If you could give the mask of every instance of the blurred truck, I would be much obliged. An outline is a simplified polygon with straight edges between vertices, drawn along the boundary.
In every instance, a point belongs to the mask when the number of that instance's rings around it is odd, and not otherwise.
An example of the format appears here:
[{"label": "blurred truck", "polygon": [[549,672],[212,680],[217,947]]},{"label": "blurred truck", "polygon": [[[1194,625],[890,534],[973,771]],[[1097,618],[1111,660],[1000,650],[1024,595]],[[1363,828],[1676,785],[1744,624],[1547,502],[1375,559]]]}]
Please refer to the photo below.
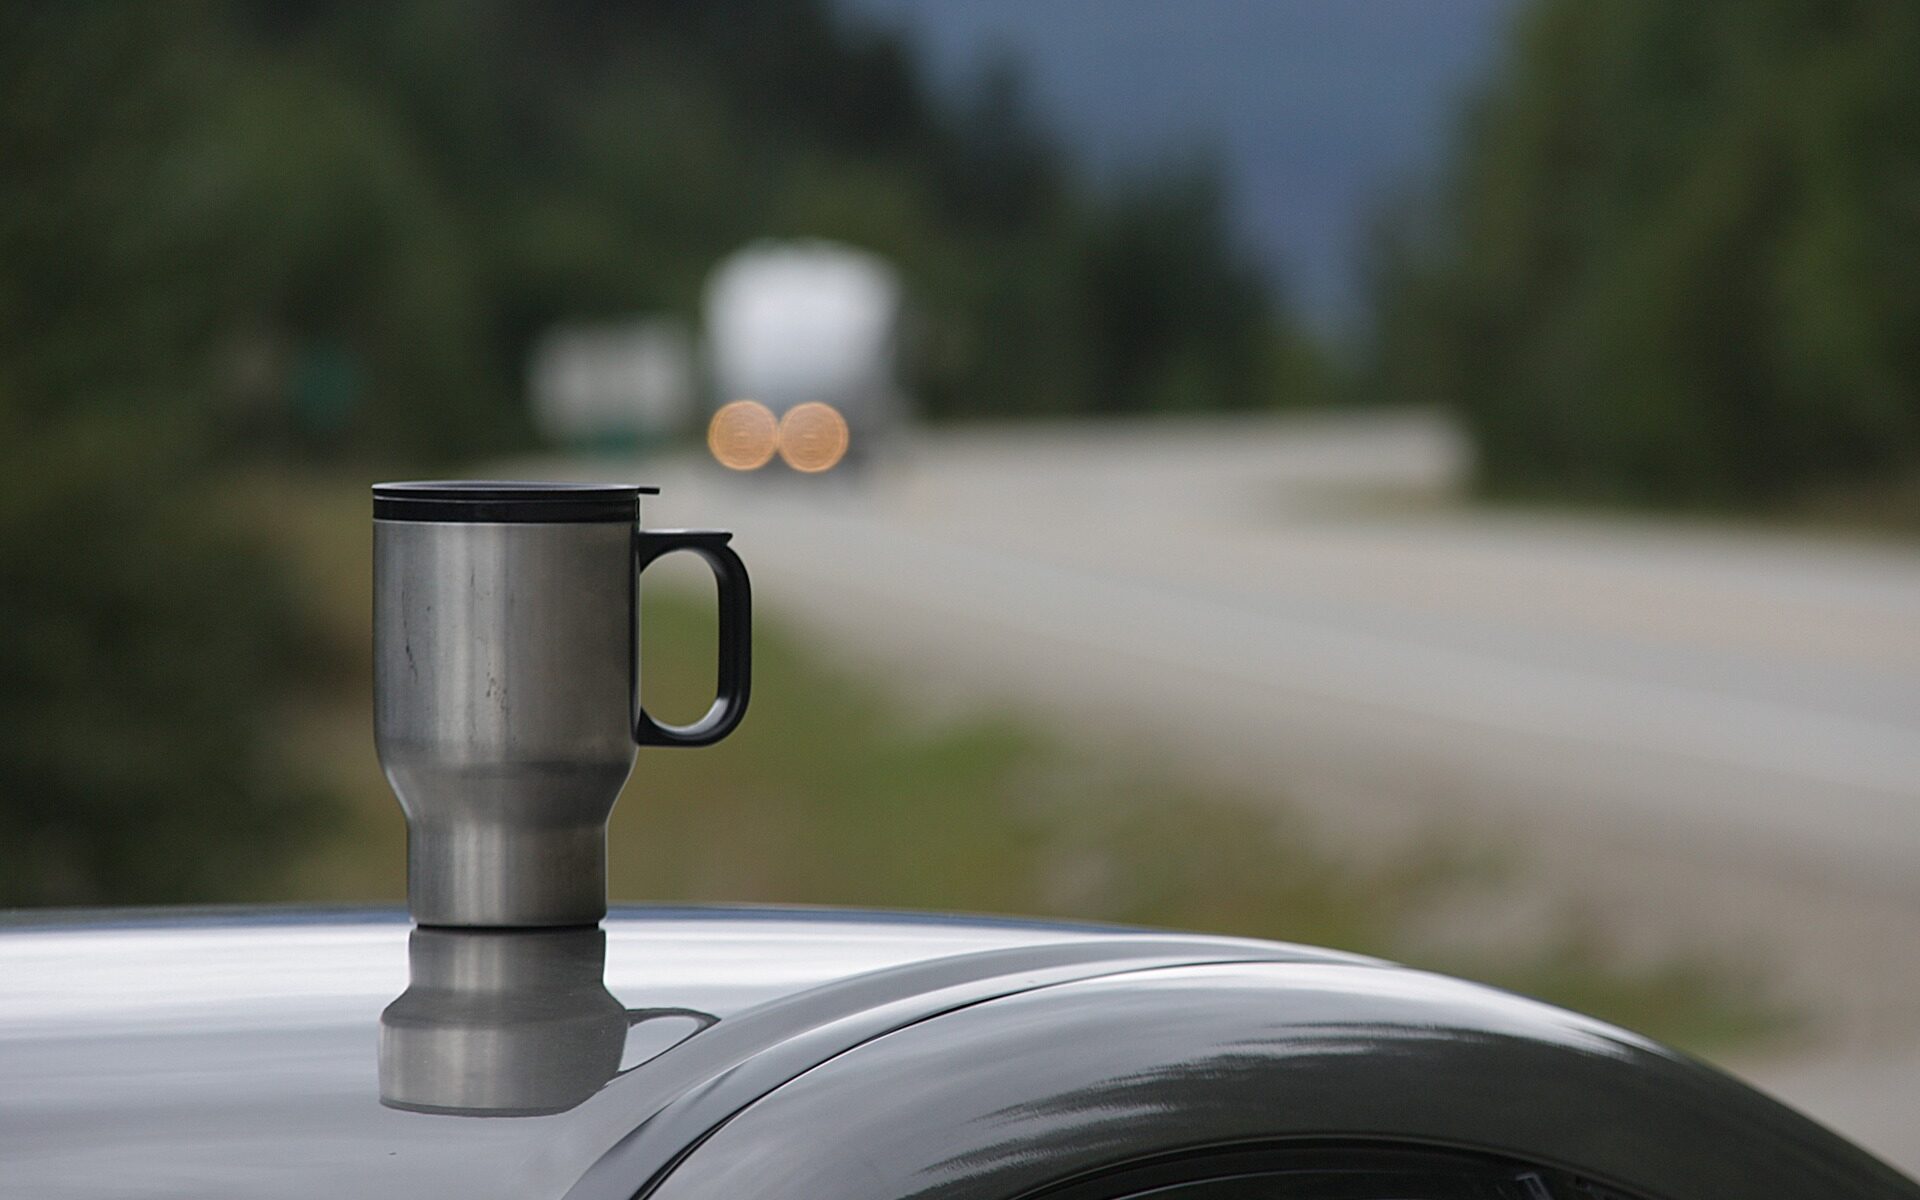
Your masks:
[{"label": "blurred truck", "polygon": [[723,260],[710,275],[704,294],[706,350],[714,407],[708,443],[721,463],[739,470],[754,469],[778,457],[798,471],[816,473],[832,469],[844,459],[866,459],[902,422],[906,402],[897,381],[898,344],[904,293],[896,270],[878,255],[829,241],[755,241]]}]

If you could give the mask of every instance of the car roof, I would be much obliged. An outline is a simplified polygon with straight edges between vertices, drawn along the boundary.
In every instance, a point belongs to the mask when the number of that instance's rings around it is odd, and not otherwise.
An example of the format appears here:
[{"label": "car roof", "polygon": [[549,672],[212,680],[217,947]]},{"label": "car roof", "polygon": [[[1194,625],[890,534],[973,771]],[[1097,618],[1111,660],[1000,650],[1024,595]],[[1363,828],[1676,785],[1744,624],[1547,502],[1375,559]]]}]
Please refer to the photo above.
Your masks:
[{"label": "car roof", "polygon": [[[10,1185],[32,1195],[355,1196],[458,1194],[469,1197],[563,1195],[610,1147],[670,1104],[724,1080],[750,1099],[859,1042],[941,1011],[1053,981],[1190,961],[1365,961],[1281,944],[1061,923],[836,910],[640,908],[617,910],[599,930],[530,934],[415,930],[399,911],[251,910],[18,915],[0,924],[0,1155]],[[558,957],[534,955],[512,992],[487,991],[504,954],[557,946]]]}]

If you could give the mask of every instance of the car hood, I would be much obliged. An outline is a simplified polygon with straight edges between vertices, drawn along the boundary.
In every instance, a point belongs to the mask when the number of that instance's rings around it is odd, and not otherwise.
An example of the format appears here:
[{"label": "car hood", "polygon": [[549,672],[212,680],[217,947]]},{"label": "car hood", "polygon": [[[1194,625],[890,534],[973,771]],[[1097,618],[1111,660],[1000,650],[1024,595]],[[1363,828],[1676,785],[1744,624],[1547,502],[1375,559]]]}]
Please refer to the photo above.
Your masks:
[{"label": "car hood", "polygon": [[690,1146],[741,1105],[856,1044],[945,1011],[1038,986],[1129,970],[1211,961],[1366,961],[1292,946],[1091,926],[850,911],[658,908],[618,910],[600,929],[531,934],[415,930],[400,912],[249,911],[22,915],[0,926],[0,1161],[10,1194],[53,1196],[564,1196],[615,1145],[647,1125]]}]

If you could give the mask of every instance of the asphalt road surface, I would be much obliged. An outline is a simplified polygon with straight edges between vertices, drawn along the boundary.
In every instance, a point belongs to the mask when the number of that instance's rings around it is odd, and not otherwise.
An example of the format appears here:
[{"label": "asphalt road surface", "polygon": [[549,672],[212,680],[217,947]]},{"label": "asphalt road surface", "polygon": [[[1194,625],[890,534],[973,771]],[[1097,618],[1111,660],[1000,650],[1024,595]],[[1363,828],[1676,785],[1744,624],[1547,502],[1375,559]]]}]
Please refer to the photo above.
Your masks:
[{"label": "asphalt road surface", "polygon": [[1735,1067],[1903,1165],[1920,1172],[1920,549],[1871,539],[1470,509],[1456,500],[1466,451],[1445,423],[1415,413],[1357,417],[1001,429],[924,435],[856,477],[732,476],[694,459],[648,464],[643,474],[666,489],[647,509],[648,524],[732,527],[763,604],[892,675],[901,694],[931,703],[1003,697],[1083,735],[1176,757],[1190,769],[1307,806],[1358,843],[1448,832],[1522,847],[1531,882],[1498,912],[1472,918],[1489,938],[1547,905],[1581,904],[1634,952],[1706,946],[1765,964],[1782,996],[1814,1014],[1806,1045]]}]

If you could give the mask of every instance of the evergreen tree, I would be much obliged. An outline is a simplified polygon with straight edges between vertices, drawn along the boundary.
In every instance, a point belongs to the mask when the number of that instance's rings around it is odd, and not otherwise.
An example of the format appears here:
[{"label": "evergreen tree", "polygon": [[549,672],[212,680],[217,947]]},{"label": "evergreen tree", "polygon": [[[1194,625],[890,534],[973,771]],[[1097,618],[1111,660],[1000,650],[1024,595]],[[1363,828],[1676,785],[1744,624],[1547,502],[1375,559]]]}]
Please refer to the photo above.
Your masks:
[{"label": "evergreen tree", "polygon": [[1825,486],[1910,473],[1920,466],[1920,122],[1920,8],[1894,0],[1710,0],[1682,5],[1643,0],[1604,4],[1539,0],[1520,13],[1509,60],[1468,124],[1460,157],[1437,205],[1408,219],[1386,240],[1376,276],[1376,391],[1441,401],[1462,412],[1478,442],[1486,484],[1498,491],[1689,503],[1772,505]]}]

